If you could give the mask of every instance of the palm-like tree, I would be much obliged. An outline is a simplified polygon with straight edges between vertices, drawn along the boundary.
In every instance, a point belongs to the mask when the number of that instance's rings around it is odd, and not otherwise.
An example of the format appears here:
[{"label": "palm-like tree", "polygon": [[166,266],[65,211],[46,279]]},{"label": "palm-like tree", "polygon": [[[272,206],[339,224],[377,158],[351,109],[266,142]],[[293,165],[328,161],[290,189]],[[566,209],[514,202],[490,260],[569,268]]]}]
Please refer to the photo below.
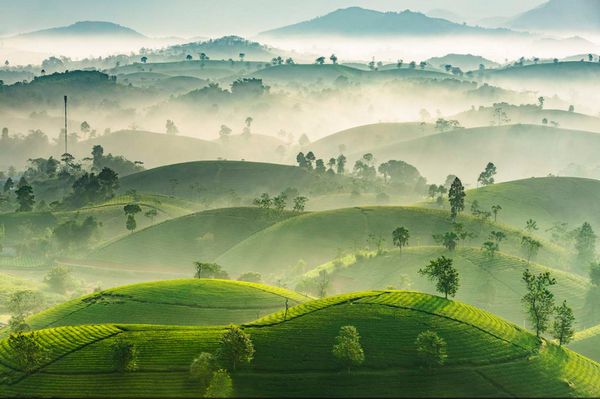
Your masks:
[{"label": "palm-like tree", "polygon": [[404,246],[408,246],[408,241],[410,237],[410,232],[403,226],[395,229],[392,234],[393,238],[393,243],[394,245],[399,247],[401,253],[402,253],[402,249]]}]

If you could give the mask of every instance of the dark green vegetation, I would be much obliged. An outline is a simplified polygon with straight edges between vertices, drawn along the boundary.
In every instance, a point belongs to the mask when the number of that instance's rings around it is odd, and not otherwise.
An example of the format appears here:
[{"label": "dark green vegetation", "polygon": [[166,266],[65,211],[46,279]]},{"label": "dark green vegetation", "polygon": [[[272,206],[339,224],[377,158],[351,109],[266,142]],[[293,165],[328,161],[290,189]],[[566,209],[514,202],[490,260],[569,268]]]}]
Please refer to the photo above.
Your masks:
[{"label": "dark green vegetation", "polygon": [[[538,341],[535,336],[500,318],[470,306],[420,293],[371,291],[314,301],[292,308],[284,321],[284,311],[244,326],[244,332],[249,334],[256,352],[250,365],[239,365],[232,377],[236,396],[474,396],[543,396],[554,397],[599,395],[600,374],[597,364],[553,343]],[[146,397],[182,396],[198,397],[198,384],[190,379],[189,366],[200,352],[215,352],[223,328],[195,328],[109,324],[100,326],[65,327],[39,331],[39,341],[48,351],[49,358],[29,375],[20,372],[6,341],[1,342],[2,372],[12,374],[0,387],[1,396],[15,396],[26,391],[28,395],[75,397],[94,395],[117,397],[142,394]],[[334,339],[344,325],[354,325],[361,336],[366,361],[350,373],[342,372],[332,353]],[[421,368],[415,340],[426,329],[435,332],[447,342],[447,358],[445,364],[426,372]],[[119,373],[110,359],[111,345],[118,339],[135,344],[138,354],[136,371]]]},{"label": "dark green vegetation", "polygon": [[308,297],[284,289],[246,282],[208,279],[191,279],[187,280],[172,280],[124,286],[95,293],[55,306],[26,320],[33,330],[87,324],[108,324],[113,323],[200,326],[225,325],[231,323],[239,324],[248,322],[285,308],[286,297],[290,307],[307,301]]},{"label": "dark green vegetation", "polygon": [[134,189],[140,192],[177,196],[198,201],[203,199],[221,196],[229,194],[231,200],[234,204],[243,197],[260,195],[261,192],[278,193],[291,186],[301,191],[318,187],[320,178],[300,168],[286,165],[233,161],[202,161],[196,162],[182,163],[160,167],[125,177],[121,181],[121,192]]},{"label": "dark green vegetation", "polygon": [[585,299],[591,285],[588,279],[564,272],[547,268],[537,263],[528,263],[524,259],[500,253],[496,253],[492,259],[481,248],[460,247],[451,252],[441,247],[406,247],[402,254],[395,250],[368,258],[358,256],[357,260],[351,256],[344,259],[342,264],[337,266],[332,261],[306,274],[305,277],[316,277],[320,270],[327,270],[333,285],[332,293],[347,293],[372,289],[383,289],[391,287],[435,294],[437,292],[434,283],[419,275],[418,271],[426,266],[430,260],[443,256],[451,259],[460,276],[460,288],[456,295],[456,300],[484,309],[522,326],[525,318],[522,310],[521,299],[525,292],[521,279],[524,270],[528,268],[534,275],[549,270],[559,283],[551,288],[557,298],[568,299],[577,317],[579,330],[590,323],[589,304]]}]

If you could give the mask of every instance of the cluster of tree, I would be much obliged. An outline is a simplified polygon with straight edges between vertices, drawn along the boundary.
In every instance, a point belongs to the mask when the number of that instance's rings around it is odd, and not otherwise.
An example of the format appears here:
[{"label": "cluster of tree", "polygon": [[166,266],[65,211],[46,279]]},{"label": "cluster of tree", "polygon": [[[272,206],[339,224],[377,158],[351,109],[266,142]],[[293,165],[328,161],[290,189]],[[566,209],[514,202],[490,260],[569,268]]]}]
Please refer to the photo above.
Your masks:
[{"label": "cluster of tree", "polygon": [[308,198],[299,195],[297,190],[289,188],[272,198],[268,193],[263,193],[260,197],[253,200],[253,204],[262,210],[263,210],[265,216],[271,216],[269,215],[280,216],[287,206],[288,193],[293,193],[297,195],[293,199],[293,212],[303,212],[308,201]]},{"label": "cluster of tree", "polygon": [[195,272],[194,277],[199,279],[204,278],[218,279],[229,280],[230,278],[229,273],[225,270],[219,265],[215,263],[208,263],[196,261],[193,264],[195,268]]},{"label": "cluster of tree", "polygon": [[92,171],[99,172],[106,168],[110,169],[119,175],[124,176],[139,172],[144,171],[143,162],[139,161],[131,161],[121,156],[113,156],[110,152],[108,155],[104,155],[104,148],[100,145],[94,145],[92,151]]},{"label": "cluster of tree", "polygon": [[305,156],[303,152],[299,152],[296,158],[299,167],[310,170],[314,170],[317,174],[321,175],[326,173],[330,175],[336,174],[344,174],[346,171],[345,167],[346,163],[346,158],[342,153],[337,158],[330,158],[326,166],[323,159],[317,159],[311,150]]},{"label": "cluster of tree", "polygon": [[91,203],[96,203],[108,200],[115,196],[115,192],[120,186],[117,172],[105,166],[98,174],[91,172],[85,172],[73,182],[72,187],[73,191],[63,199],[63,205],[72,208],[79,208],[87,205]]},{"label": "cluster of tree", "polygon": [[454,130],[462,128],[461,123],[457,120],[447,120],[442,118],[438,118],[435,124],[435,130],[438,131],[442,133],[447,130],[453,131]]}]

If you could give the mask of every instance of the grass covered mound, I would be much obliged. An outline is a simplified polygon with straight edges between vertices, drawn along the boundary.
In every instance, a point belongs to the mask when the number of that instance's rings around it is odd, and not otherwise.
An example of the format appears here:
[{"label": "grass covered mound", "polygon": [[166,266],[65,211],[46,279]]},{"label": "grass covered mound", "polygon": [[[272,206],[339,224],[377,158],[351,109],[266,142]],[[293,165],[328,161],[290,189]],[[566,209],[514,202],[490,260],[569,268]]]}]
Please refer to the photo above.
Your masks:
[{"label": "grass covered mound", "polygon": [[[550,238],[551,234],[547,231],[555,222],[568,223],[568,228],[573,229],[588,221],[596,231],[600,231],[600,181],[591,179],[568,177],[543,177],[541,178],[532,178],[496,184],[466,191],[465,205],[468,210],[474,200],[478,201],[481,208],[490,211],[493,205],[500,205],[503,209],[498,213],[497,220],[502,223],[518,228],[524,228],[527,220],[532,219],[538,223],[539,230],[535,233],[543,237]],[[440,209],[434,202],[424,202],[417,205],[432,208]],[[449,204],[446,200],[444,204],[445,209],[450,210]]]},{"label": "grass covered mound", "polygon": [[[232,375],[236,396],[312,396],[361,397],[402,396],[473,397],[536,396],[541,397],[600,396],[600,372],[596,363],[549,342],[541,342],[530,333],[498,317],[473,307],[426,294],[397,291],[370,291],[313,301],[292,308],[284,321],[284,311],[244,326],[256,349],[252,363],[238,368]],[[131,396],[158,397],[199,397],[198,382],[190,378],[189,365],[203,351],[213,352],[217,349],[222,327],[203,328],[136,325],[104,325],[54,328],[38,332],[40,341],[50,354],[39,369],[28,375],[20,372],[6,340],[0,342],[0,371],[11,375],[0,387],[0,395],[5,396],[124,397]],[[336,362],[332,354],[332,348],[340,327],[354,325],[360,334],[366,361],[349,373]],[[427,330],[434,331],[447,342],[447,362],[430,370],[421,366],[415,341],[418,335]],[[136,344],[138,371],[119,373],[112,362],[111,344],[119,337]]]},{"label": "grass covered mound", "polygon": [[[254,208],[225,208],[198,213],[167,221],[129,236],[93,251],[83,262],[87,262],[109,266],[113,265],[130,270],[153,270],[171,272],[180,272],[193,274],[193,261],[210,262],[241,241],[279,220],[264,218],[261,210]],[[298,214],[286,212],[279,216],[284,219]]]},{"label": "grass covered mound", "polygon": [[[135,189],[140,192],[173,196],[197,200],[199,195],[188,187],[192,184],[197,183],[208,191],[204,195],[213,195],[217,192],[223,192],[234,189],[238,196],[253,195],[265,192],[278,193],[291,186],[300,190],[313,186],[319,180],[318,176],[298,167],[286,165],[238,161],[200,161],[175,164],[148,170],[121,178],[121,192],[125,192],[130,189]],[[171,180],[177,178],[177,184],[173,187]]]},{"label": "grass covered mound", "polygon": [[583,330],[575,334],[573,341],[569,344],[569,348],[595,361],[600,362],[600,325],[597,325]]},{"label": "grass covered mound", "polygon": [[[294,266],[302,258],[311,269],[335,258],[339,248],[344,248],[347,252],[354,249],[356,239],[358,249],[362,249],[366,245],[369,234],[384,237],[388,248],[393,248],[392,231],[402,225],[410,231],[409,246],[436,245],[432,235],[443,234],[452,230],[449,212],[412,207],[372,207],[352,208],[310,213],[284,220],[264,229],[242,241],[217,258],[216,262],[230,272],[257,271],[265,275],[281,268]],[[504,232],[508,236],[501,244],[501,251],[519,256],[524,255],[520,243],[523,232],[492,222],[481,223],[479,219],[461,213],[456,220],[465,224],[466,230],[476,232],[479,237],[472,240],[470,245],[479,247],[493,230]],[[544,246],[539,252],[537,259],[540,263],[553,267],[558,264],[559,258],[569,256],[568,252],[545,241]]]},{"label": "grass covered mound", "polygon": [[110,289],[95,293],[70,301],[37,314],[27,320],[33,329],[39,329],[73,325],[115,323],[202,326],[225,325],[231,323],[239,324],[248,322],[285,308],[285,301],[288,297],[290,307],[308,300],[305,296],[287,290],[259,284],[226,280],[202,279],[188,279],[186,280],[171,280],[137,284]]},{"label": "grass covered mound", "polygon": [[559,283],[550,288],[558,302],[566,299],[573,309],[578,322],[576,327],[583,328],[590,316],[586,306],[586,297],[590,284],[588,279],[561,271],[550,269],[536,263],[528,264],[526,260],[497,252],[491,259],[480,248],[457,248],[453,253],[442,247],[411,247],[403,249],[402,255],[397,249],[371,258],[355,261],[353,257],[343,267],[335,267],[331,262],[307,273],[306,277],[317,277],[319,270],[326,269],[330,274],[334,292],[343,293],[374,289],[384,289],[389,286],[399,289],[409,289],[427,293],[436,294],[435,284],[417,273],[432,260],[442,256],[453,259],[453,265],[460,275],[460,287],[454,299],[483,309],[523,326],[525,316],[521,300],[526,291],[522,279],[523,273],[527,268],[535,275],[549,270]]}]

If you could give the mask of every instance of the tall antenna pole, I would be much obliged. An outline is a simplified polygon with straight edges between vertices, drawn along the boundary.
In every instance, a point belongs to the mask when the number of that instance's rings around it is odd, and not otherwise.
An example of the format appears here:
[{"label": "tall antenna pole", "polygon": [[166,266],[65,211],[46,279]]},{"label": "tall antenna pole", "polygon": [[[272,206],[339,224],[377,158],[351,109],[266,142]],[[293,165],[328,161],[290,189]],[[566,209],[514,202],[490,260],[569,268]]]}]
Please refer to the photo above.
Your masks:
[{"label": "tall antenna pole", "polygon": [[68,152],[68,142],[67,123],[67,97],[65,94],[64,98],[65,108],[65,126],[64,130],[65,138],[65,154],[69,153]]}]

